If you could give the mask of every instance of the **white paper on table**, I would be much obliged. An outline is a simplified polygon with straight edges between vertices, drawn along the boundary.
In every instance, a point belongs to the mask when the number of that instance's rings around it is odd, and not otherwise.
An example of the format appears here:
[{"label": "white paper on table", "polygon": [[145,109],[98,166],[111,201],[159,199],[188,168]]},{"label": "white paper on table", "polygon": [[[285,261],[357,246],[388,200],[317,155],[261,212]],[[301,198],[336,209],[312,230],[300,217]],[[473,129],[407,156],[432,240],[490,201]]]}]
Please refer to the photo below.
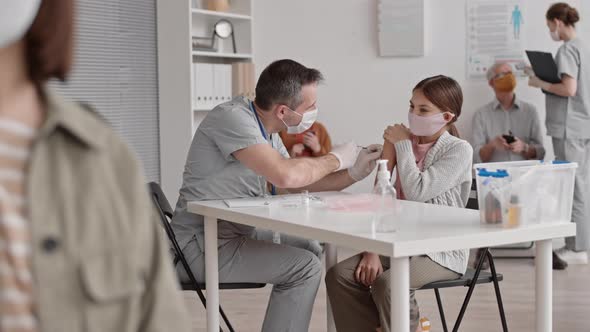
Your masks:
[{"label": "white paper on table", "polygon": [[[281,195],[265,197],[240,198],[236,199],[227,199],[222,201],[230,208],[262,207],[267,206],[274,203],[284,203],[303,204],[303,198],[301,194],[290,194],[288,195]],[[310,200],[315,201],[319,201],[320,199],[310,194]]]},{"label": "white paper on table", "polygon": [[262,197],[259,197],[255,198],[251,198],[231,199],[227,199],[222,201],[230,208],[234,208],[255,207],[261,207],[268,206],[269,204],[269,199],[267,198]]}]

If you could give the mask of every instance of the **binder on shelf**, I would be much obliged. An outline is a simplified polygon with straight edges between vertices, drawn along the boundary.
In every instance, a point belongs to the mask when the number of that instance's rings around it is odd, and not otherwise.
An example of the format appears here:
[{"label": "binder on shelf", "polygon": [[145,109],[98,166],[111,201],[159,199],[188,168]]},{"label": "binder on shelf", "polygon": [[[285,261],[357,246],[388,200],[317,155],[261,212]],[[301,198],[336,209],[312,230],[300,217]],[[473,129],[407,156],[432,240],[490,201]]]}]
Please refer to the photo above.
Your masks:
[{"label": "binder on shelf", "polygon": [[252,66],[252,81],[251,92],[252,98],[255,98],[256,94],[256,87],[257,79],[256,75],[255,68],[256,67]]},{"label": "binder on shelf", "polygon": [[224,65],[224,81],[225,81],[223,94],[224,94],[226,102],[232,99],[232,66],[229,64],[226,65]]},{"label": "binder on shelf", "polygon": [[196,93],[197,99],[196,110],[208,110],[214,107],[215,102],[213,94],[214,94],[214,75],[213,64],[205,63],[196,63]]},{"label": "binder on shelf", "polygon": [[236,62],[232,65],[232,97],[238,96],[240,95],[239,86],[240,86],[239,79],[240,78],[239,71],[240,69]]},{"label": "binder on shelf", "polygon": [[216,106],[222,103],[229,101],[236,96],[244,96],[250,99],[254,99],[255,95],[255,81],[254,63],[249,63],[241,62],[230,64],[220,64],[202,63],[198,62],[193,64],[192,81],[192,95],[193,109],[201,111],[211,110]]},{"label": "binder on shelf", "polygon": [[214,76],[213,80],[214,94],[215,107],[218,104],[231,100],[232,74],[232,69],[231,65],[225,64],[214,64]]},{"label": "binder on shelf", "polygon": [[193,110],[204,111],[208,111],[220,104],[232,100],[232,65],[226,64],[194,63],[192,76],[193,88],[192,92],[193,106]]},{"label": "binder on shelf", "polygon": [[223,65],[218,64],[214,64],[213,67],[214,72],[213,83],[213,100],[215,104],[219,104],[224,102],[224,98],[223,94],[224,86],[225,85],[223,72],[224,70]]},{"label": "binder on shelf", "polygon": [[207,64],[204,77],[204,84],[206,87],[205,92],[205,96],[207,101],[205,105],[205,110],[210,110],[216,106],[215,96],[214,91],[214,64]]},{"label": "binder on shelf", "polygon": [[254,97],[255,85],[254,68],[254,64],[245,62],[240,62],[232,64],[232,78],[233,82],[232,87],[232,96],[245,96],[251,99],[255,98]]},{"label": "binder on shelf", "polygon": [[248,98],[249,98],[253,100],[255,96],[255,84],[256,80],[255,75],[254,64],[252,63],[248,63],[247,67],[248,71],[248,82],[249,86],[248,91]]},{"label": "binder on shelf", "polygon": [[232,64],[232,97],[243,95],[243,91],[242,86],[243,86],[242,79],[243,78],[242,71],[242,67],[239,63],[236,63]]},{"label": "binder on shelf", "polygon": [[199,97],[198,95],[199,91],[197,88],[197,65],[198,64],[194,63],[191,67],[191,82],[192,80],[191,89],[191,102],[193,109],[198,109],[201,102]]}]

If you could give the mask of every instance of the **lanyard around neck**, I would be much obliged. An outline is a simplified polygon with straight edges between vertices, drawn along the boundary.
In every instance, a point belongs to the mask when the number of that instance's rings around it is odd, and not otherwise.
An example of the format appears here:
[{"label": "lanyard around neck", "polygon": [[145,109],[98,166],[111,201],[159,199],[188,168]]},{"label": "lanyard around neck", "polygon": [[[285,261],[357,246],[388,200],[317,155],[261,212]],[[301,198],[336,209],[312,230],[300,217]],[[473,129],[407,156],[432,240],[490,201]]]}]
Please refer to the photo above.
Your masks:
[{"label": "lanyard around neck", "polygon": [[[266,140],[270,142],[271,147],[273,147],[272,138],[272,133],[271,135],[267,135],[266,131],[255,109],[254,104],[251,100],[250,104],[250,108],[251,110],[254,114],[257,120],[261,133],[265,139]],[[271,184],[271,195],[276,195],[276,186]]]},{"label": "lanyard around neck", "polygon": [[254,104],[251,100],[250,104],[250,108],[251,110],[254,114],[258,123],[261,133],[266,140],[269,141],[269,139],[272,147],[272,139],[271,135],[267,135],[267,133],[256,111],[254,105]]}]

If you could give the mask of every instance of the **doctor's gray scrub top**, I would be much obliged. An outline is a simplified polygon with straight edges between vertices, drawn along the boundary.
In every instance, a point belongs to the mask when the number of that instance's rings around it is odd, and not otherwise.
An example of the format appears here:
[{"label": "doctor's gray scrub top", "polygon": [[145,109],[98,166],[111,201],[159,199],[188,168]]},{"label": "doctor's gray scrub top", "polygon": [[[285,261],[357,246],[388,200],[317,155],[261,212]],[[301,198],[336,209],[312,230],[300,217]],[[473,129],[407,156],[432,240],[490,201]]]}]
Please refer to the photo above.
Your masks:
[{"label": "doctor's gray scrub top", "polygon": [[[239,150],[258,144],[269,144],[285,158],[290,157],[280,138],[278,133],[269,135],[255,113],[252,102],[244,97],[237,97],[230,101],[219,105],[207,114],[195,133],[188,155],[183,174],[183,181],[172,222],[172,227],[182,248],[195,237],[202,252],[204,248],[204,234],[203,217],[189,213],[187,209],[187,201],[243,198],[263,196],[266,180],[258,175],[234,158],[233,153]],[[231,239],[241,236],[250,236],[255,228],[249,226],[236,224],[228,221],[218,221],[218,239]]]},{"label": "doctor's gray scrub top", "polygon": [[558,69],[558,73],[560,77],[565,74],[577,80],[577,91],[575,96],[571,97],[564,97],[548,94],[546,96],[546,123],[548,135],[555,138],[590,139],[590,54],[584,43],[578,37],[564,43],[559,49],[556,55],[555,59]]}]

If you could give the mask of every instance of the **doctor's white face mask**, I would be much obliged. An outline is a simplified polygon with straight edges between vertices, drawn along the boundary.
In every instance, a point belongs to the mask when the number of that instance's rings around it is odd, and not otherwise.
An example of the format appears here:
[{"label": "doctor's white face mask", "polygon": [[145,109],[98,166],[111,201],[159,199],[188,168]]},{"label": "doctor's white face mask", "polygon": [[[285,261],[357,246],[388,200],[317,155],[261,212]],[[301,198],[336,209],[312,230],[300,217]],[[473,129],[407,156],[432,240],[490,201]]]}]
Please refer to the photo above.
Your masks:
[{"label": "doctor's white face mask", "polygon": [[291,126],[287,125],[285,121],[282,120],[287,128],[287,134],[299,134],[304,132],[310,128],[315,122],[317,118],[318,112],[318,107],[314,110],[306,112],[302,115],[290,109],[289,110],[301,117],[302,117],[301,122],[296,126]]},{"label": "doctor's white face mask", "polygon": [[32,24],[36,16],[39,9],[41,0],[0,0],[0,48],[6,47],[22,39]]}]

